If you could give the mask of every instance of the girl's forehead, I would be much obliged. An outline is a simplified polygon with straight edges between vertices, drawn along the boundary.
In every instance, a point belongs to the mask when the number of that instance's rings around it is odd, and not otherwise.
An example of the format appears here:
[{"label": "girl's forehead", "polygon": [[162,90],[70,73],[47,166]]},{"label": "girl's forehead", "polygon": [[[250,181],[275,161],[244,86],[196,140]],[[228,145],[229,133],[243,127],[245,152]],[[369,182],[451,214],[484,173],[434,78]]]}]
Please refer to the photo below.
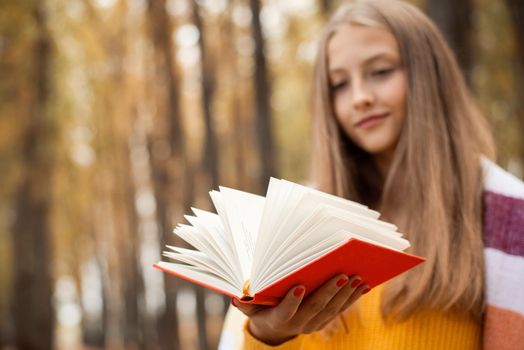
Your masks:
[{"label": "girl's forehead", "polygon": [[343,24],[336,29],[330,38],[327,43],[327,54],[330,67],[333,65],[347,64],[349,62],[357,64],[363,64],[379,58],[399,59],[399,54],[398,45],[396,39],[390,31],[384,28],[350,24]]}]

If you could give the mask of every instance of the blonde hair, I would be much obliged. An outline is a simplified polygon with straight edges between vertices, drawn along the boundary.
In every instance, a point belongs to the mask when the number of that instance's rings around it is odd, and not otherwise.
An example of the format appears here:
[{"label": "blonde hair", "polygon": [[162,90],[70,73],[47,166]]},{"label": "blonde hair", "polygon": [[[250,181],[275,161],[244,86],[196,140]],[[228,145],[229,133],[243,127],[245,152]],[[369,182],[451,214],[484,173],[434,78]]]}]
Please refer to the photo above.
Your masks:
[{"label": "blonde hair", "polygon": [[[412,245],[411,252],[428,258],[424,264],[394,279],[386,286],[382,300],[382,314],[405,318],[423,307],[462,311],[480,317],[483,309],[484,271],[482,231],[482,184],[479,156],[494,157],[495,149],[488,125],[473,101],[452,53],[442,36],[433,23],[417,8],[407,3],[395,0],[368,0],[355,2],[341,7],[329,21],[321,38],[315,67],[314,86],[312,177],[314,182],[324,191],[376,206],[406,234]],[[358,147],[346,136],[334,115],[328,75],[328,61],[326,47],[331,37],[342,24],[350,24],[386,28],[396,39],[407,80],[406,95],[406,118],[387,177],[382,178],[370,155]]]}]

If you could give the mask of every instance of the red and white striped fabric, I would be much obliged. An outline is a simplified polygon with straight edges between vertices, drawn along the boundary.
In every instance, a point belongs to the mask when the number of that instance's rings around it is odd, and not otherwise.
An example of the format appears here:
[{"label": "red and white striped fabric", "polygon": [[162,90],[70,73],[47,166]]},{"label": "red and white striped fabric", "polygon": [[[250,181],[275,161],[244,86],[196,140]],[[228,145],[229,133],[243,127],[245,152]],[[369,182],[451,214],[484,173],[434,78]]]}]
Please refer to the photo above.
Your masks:
[{"label": "red and white striped fabric", "polygon": [[495,164],[484,159],[483,166],[485,177],[484,208],[484,229],[486,276],[486,296],[487,306],[484,319],[484,349],[524,349],[524,183]]}]

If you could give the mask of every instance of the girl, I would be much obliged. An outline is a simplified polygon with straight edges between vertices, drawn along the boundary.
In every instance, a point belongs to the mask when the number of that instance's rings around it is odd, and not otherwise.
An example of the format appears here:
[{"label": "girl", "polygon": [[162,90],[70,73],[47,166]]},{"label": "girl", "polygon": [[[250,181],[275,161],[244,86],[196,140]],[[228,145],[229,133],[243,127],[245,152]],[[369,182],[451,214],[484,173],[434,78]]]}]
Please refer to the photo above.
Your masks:
[{"label": "girl", "polygon": [[524,342],[524,184],[489,161],[494,158],[494,146],[487,124],[474,104],[451,52],[433,23],[412,5],[396,0],[370,0],[352,3],[341,8],[328,23],[321,38],[315,69],[314,106],[313,181],[319,189],[363,203],[380,211],[385,219],[396,224],[412,243],[411,252],[427,258],[427,262],[364,295],[369,289],[358,276],[337,275],[305,299],[303,285],[292,288],[278,306],[267,308],[231,302],[248,317],[244,330],[244,349],[261,349],[273,346],[279,349],[463,349],[516,349]]}]

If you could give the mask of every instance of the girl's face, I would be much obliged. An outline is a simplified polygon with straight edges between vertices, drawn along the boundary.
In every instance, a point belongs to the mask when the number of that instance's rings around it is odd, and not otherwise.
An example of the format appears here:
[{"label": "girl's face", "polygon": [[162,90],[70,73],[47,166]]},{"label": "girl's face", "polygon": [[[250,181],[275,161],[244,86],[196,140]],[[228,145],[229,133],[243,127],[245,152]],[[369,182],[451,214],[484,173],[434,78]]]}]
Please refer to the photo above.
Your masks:
[{"label": "girl's face", "polygon": [[329,78],[336,118],[348,137],[357,145],[365,151],[377,157],[384,156],[391,158],[395,149],[402,128],[406,117],[405,101],[406,97],[406,78],[401,61],[397,43],[393,35],[387,30],[380,28],[347,24],[341,25],[329,40],[327,50]]}]

